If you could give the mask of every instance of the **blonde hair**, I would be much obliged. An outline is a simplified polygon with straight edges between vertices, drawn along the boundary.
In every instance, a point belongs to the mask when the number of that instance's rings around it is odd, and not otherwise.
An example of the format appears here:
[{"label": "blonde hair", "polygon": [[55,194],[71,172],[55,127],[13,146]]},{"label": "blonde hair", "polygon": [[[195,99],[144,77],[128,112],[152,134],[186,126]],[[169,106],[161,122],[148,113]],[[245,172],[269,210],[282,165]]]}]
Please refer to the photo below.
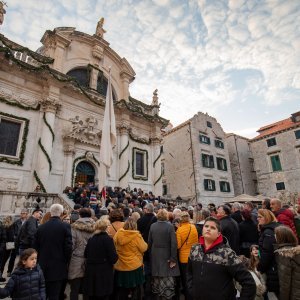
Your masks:
[{"label": "blonde hair", "polygon": [[270,210],[266,209],[259,209],[258,211],[258,215],[262,215],[260,216],[264,217],[266,225],[267,224],[269,224],[273,222],[277,222],[277,220],[274,214]]},{"label": "blonde hair", "polygon": [[133,212],[131,216],[136,222],[138,219],[140,219],[141,216],[140,215],[138,212]]},{"label": "blonde hair", "polygon": [[13,221],[12,216],[6,216],[3,221],[3,226],[6,227],[10,227],[13,223]]},{"label": "blonde hair", "polygon": [[168,219],[168,211],[165,209],[162,209],[158,210],[157,216],[156,216],[158,220],[163,221],[167,221]]},{"label": "blonde hair", "polygon": [[181,213],[180,218],[180,223],[188,223],[190,221],[190,217],[188,212],[185,211]]},{"label": "blonde hair", "polygon": [[95,232],[93,233],[98,234],[102,232],[105,232],[110,224],[110,222],[108,218],[108,217],[103,218],[102,216],[100,219],[95,222],[94,226]]},{"label": "blonde hair", "polygon": [[123,230],[137,230],[137,222],[131,217],[129,217],[126,221],[123,228],[125,229]]}]

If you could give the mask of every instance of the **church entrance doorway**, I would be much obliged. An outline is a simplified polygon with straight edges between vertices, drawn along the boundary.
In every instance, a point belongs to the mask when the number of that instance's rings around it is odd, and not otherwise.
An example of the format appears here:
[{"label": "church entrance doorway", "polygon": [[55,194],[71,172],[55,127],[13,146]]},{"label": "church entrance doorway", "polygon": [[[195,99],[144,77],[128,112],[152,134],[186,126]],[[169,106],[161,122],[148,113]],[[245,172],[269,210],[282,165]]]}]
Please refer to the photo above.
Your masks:
[{"label": "church entrance doorway", "polygon": [[84,185],[86,185],[91,182],[95,182],[95,169],[92,164],[86,161],[82,161],[77,165],[76,169],[76,173],[75,182]]}]

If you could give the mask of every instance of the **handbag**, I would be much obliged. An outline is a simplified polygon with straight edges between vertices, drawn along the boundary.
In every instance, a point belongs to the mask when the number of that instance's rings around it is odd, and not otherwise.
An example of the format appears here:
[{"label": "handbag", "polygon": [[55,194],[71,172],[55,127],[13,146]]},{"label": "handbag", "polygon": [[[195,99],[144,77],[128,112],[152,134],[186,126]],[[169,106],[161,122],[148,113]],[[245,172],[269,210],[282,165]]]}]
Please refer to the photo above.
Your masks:
[{"label": "handbag", "polygon": [[6,242],[6,250],[10,250],[15,249],[15,243],[13,242]]}]

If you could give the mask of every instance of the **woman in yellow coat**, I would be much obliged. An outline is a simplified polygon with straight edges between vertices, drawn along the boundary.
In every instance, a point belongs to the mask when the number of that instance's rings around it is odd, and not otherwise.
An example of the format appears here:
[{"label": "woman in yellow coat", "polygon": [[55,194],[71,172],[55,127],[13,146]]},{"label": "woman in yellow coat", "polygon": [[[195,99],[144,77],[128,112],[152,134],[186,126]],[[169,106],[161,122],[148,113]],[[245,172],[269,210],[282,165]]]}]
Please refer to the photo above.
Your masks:
[{"label": "woman in yellow coat", "polygon": [[118,256],[118,260],[114,266],[116,271],[116,284],[118,288],[119,300],[128,299],[129,296],[135,299],[140,299],[141,295],[140,286],[144,283],[143,264],[143,255],[147,248],[147,244],[142,237],[140,233],[137,229],[137,225],[135,221],[130,217],[125,223],[123,228],[119,229],[114,236],[114,240],[116,249]]},{"label": "woman in yellow coat", "polygon": [[180,227],[176,230],[177,245],[179,256],[179,263],[181,279],[183,290],[184,295],[186,300],[192,299],[191,298],[186,287],[186,270],[189,256],[191,248],[193,245],[198,243],[198,233],[195,225],[190,223],[190,218],[188,212],[185,211],[181,213],[180,220]]}]

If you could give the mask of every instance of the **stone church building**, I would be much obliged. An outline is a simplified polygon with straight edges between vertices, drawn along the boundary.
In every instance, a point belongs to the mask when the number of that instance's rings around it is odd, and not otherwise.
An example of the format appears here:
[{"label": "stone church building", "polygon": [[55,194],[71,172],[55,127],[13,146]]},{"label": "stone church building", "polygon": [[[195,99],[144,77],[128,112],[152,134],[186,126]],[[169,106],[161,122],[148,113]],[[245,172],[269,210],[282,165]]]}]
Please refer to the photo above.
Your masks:
[{"label": "stone church building", "polygon": [[0,35],[0,190],[27,192],[33,191],[38,184],[43,192],[52,193],[61,193],[66,186],[73,186],[77,181],[85,184],[94,181],[97,185],[102,124],[110,66],[117,131],[117,144],[114,150],[114,158],[107,185],[133,188],[140,187],[145,191],[151,191],[156,195],[161,195],[162,188],[161,151],[161,131],[169,121],[159,116],[157,89],[153,94],[152,104],[148,105],[131,97],[129,91],[130,83],[135,79],[135,72],[127,60],[118,55],[104,38],[103,19],[98,22],[96,33],[92,35],[77,31],[72,27],[61,27],[46,31],[41,40],[43,46],[35,52]]}]

